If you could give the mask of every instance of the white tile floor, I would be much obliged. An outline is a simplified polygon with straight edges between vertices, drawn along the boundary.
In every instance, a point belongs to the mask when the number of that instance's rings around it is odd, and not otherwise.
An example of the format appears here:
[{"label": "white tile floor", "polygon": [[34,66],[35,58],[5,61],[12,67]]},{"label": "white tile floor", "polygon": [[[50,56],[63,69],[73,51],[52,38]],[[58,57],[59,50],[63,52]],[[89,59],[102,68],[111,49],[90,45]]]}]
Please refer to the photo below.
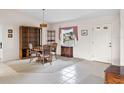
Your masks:
[{"label": "white tile floor", "polygon": [[[17,83],[22,84],[90,84],[88,83],[93,84],[100,84],[104,83],[104,71],[109,65],[110,64],[106,64],[93,61],[81,60],[79,61],[81,62],[77,62],[77,63],[64,68],[58,71],[50,73],[19,73],[17,72],[6,64],[0,64],[0,66],[4,66],[4,68],[0,68],[4,73],[0,75],[0,83],[7,83],[11,84],[9,83],[19,84]],[[9,72],[6,73],[6,71],[4,72],[5,67],[6,68],[10,68],[8,70],[11,72]],[[11,71],[10,70],[11,68]]]}]

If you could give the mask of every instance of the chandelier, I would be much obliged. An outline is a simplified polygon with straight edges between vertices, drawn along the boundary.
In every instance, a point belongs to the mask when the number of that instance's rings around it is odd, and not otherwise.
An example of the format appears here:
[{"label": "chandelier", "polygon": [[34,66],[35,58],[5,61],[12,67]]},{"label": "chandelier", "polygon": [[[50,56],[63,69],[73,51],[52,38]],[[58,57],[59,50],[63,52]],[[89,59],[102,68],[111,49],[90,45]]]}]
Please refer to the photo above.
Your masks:
[{"label": "chandelier", "polygon": [[43,23],[40,24],[40,27],[43,28],[47,27],[47,24],[45,22],[45,9],[42,9],[43,13]]}]

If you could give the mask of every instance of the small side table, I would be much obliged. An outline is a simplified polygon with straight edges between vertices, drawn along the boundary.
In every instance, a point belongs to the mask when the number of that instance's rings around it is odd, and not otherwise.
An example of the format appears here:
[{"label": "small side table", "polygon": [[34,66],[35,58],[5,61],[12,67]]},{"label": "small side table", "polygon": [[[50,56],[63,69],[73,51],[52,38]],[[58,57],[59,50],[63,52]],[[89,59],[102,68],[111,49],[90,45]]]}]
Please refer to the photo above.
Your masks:
[{"label": "small side table", "polygon": [[105,73],[105,83],[110,84],[124,84],[124,66],[119,66],[111,65],[104,71]]}]

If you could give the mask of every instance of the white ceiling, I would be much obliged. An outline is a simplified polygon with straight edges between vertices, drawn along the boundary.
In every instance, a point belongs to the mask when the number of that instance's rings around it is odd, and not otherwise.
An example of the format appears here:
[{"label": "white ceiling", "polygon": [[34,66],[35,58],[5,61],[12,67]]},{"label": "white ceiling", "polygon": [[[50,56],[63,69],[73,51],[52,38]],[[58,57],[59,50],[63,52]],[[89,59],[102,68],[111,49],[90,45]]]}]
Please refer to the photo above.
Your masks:
[{"label": "white ceiling", "polygon": [[[66,21],[71,20],[82,18],[96,17],[99,16],[108,15],[119,14],[119,10],[115,9],[49,9],[45,10],[45,18],[46,22],[51,23]],[[21,12],[28,15],[38,19],[41,20],[42,20],[42,9],[36,9],[32,10],[20,10]]]},{"label": "white ceiling", "polygon": [[[77,19],[84,18],[96,17],[106,15],[114,15],[119,14],[119,10],[117,9],[48,9],[46,10],[45,11],[45,21],[49,23],[53,23],[66,21],[73,20]],[[5,17],[5,13],[6,14],[9,16],[18,17],[14,14],[18,14],[18,15],[20,14],[24,16],[26,16],[32,18],[36,20],[42,21],[42,9],[25,9],[11,10],[7,9],[9,10],[5,10],[1,9],[0,12],[0,17]]]}]

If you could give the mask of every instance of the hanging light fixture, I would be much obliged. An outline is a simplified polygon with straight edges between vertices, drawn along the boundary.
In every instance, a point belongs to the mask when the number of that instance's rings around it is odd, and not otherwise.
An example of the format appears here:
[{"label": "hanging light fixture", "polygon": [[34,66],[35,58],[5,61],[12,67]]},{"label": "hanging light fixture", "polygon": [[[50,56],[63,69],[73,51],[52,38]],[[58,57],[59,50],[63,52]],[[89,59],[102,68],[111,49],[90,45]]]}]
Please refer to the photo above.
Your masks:
[{"label": "hanging light fixture", "polygon": [[45,9],[42,9],[43,12],[43,23],[39,25],[41,26],[39,27],[43,28],[47,27],[47,25],[44,21],[45,21],[45,15],[44,17]]}]

